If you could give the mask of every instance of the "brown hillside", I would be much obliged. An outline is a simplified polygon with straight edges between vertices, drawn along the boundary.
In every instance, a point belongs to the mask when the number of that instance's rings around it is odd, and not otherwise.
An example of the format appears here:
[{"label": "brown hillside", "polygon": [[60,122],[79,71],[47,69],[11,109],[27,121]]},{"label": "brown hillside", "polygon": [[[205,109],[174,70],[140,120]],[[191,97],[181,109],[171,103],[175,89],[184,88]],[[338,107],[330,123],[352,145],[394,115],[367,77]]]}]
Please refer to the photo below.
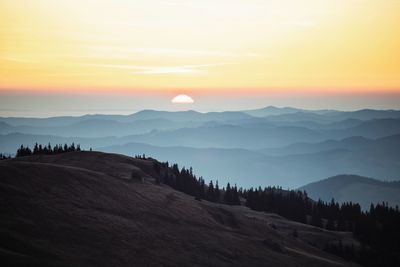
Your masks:
[{"label": "brown hillside", "polygon": [[[350,233],[332,232],[290,221],[276,215],[253,211],[243,206],[230,206],[201,201],[163,185],[155,185],[154,180],[156,173],[153,168],[153,161],[136,159],[120,155],[94,152],[74,152],[51,156],[32,156],[0,161],[0,258],[4,266],[188,266],[356,266],[320,250],[327,243],[333,241],[354,242]],[[145,178],[144,182],[130,178],[133,170]],[[294,228],[298,233],[298,239],[292,235]]]}]

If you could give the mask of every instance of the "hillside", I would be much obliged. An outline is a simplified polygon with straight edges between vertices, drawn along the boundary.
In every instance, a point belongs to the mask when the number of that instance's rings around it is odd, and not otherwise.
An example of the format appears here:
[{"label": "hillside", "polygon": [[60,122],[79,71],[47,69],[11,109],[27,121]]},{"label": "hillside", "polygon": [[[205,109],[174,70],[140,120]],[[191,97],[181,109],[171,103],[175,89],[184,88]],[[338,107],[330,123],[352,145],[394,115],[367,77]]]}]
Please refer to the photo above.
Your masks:
[{"label": "hillside", "polygon": [[305,190],[312,199],[321,199],[325,201],[329,201],[333,198],[337,201],[342,203],[351,201],[360,204],[363,209],[369,209],[371,203],[380,203],[384,201],[393,206],[400,205],[400,182],[386,182],[377,180],[370,178],[354,175],[339,175],[306,185],[300,188],[301,190]]},{"label": "hillside", "polygon": [[[242,206],[231,206],[196,200],[165,185],[156,185],[154,181],[158,174],[154,169],[154,160],[137,159],[120,155],[95,152],[73,152],[56,155],[30,156],[0,161],[0,201],[6,205],[0,205],[0,256],[4,266],[212,266],[354,266],[320,249],[330,242],[354,243],[350,233],[328,231],[318,228],[293,222],[273,214],[257,212]],[[133,172],[144,178],[144,182],[131,178]],[[299,233],[297,238],[292,234],[295,229]],[[170,171],[163,167],[161,173]]]}]

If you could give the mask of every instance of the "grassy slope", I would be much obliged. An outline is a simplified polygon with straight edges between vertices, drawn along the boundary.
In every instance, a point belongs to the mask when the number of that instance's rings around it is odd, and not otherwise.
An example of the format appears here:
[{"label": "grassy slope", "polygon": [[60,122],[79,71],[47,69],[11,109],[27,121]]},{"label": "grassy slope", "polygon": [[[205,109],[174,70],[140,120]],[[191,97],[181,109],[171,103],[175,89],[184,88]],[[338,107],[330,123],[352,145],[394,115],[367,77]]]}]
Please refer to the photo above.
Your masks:
[{"label": "grassy slope", "polygon": [[[52,156],[25,157],[0,162],[0,260],[8,265],[45,266],[351,266],[351,264],[320,250],[325,243],[341,239],[345,242],[353,242],[350,233],[335,233],[289,221],[276,215],[256,212],[242,206],[235,207],[195,200],[191,197],[163,185],[154,185],[155,172],[152,167],[153,162],[119,155],[94,152],[75,152]],[[133,170],[146,177],[144,183],[129,179]],[[300,235],[297,239],[291,235],[295,228]],[[275,230],[271,225],[277,225]]]}]

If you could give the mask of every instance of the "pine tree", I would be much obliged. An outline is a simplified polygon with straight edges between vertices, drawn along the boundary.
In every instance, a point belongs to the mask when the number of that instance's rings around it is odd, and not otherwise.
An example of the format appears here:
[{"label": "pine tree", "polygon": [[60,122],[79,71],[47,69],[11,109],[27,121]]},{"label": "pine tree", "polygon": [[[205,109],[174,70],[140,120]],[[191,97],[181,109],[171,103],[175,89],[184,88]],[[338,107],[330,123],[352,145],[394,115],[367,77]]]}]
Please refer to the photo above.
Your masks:
[{"label": "pine tree", "polygon": [[221,201],[220,200],[220,191],[218,183],[218,179],[216,182],[215,189],[215,197],[217,202]]},{"label": "pine tree", "polygon": [[207,195],[207,199],[210,201],[215,201],[215,193],[214,186],[212,180],[210,180],[208,187]]},{"label": "pine tree", "polygon": [[75,147],[74,141],[69,148],[69,151],[73,152],[76,150]]},{"label": "pine tree", "polygon": [[35,143],[34,149],[33,150],[33,154],[36,155],[38,154],[39,150],[38,143]]},{"label": "pine tree", "polygon": [[52,146],[51,145],[49,141],[47,148],[47,152],[48,154],[52,154],[53,152]]},{"label": "pine tree", "polygon": [[43,148],[41,144],[39,144],[38,153],[39,154],[43,154]]},{"label": "pine tree", "polygon": [[233,189],[231,202],[232,205],[240,205],[240,201],[238,192],[236,184],[235,185]]},{"label": "pine tree", "polygon": [[230,195],[232,195],[230,183],[228,181],[225,191],[224,198],[224,202],[228,204],[231,204],[232,196]]}]

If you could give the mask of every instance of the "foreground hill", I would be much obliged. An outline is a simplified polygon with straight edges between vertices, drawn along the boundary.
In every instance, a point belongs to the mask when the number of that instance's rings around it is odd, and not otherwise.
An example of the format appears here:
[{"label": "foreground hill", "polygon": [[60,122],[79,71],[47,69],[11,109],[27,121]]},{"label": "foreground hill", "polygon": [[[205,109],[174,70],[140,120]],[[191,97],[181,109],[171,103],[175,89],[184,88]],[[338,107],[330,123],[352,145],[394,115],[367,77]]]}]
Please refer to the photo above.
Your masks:
[{"label": "foreground hill", "polygon": [[[327,243],[340,241],[357,244],[349,233],[328,231],[318,228],[290,221],[276,215],[253,211],[243,206],[231,206],[196,200],[192,197],[172,189],[165,185],[156,185],[154,182],[159,172],[154,169],[155,160],[136,159],[120,155],[94,152],[72,152],[50,156],[32,156],[0,161],[0,204],[0,259],[4,266],[210,266],[350,266],[353,265],[321,250]],[[133,173],[145,180],[131,178]],[[170,171],[163,167],[161,173]],[[298,236],[292,235],[295,229]]]},{"label": "foreground hill", "polygon": [[371,203],[377,204],[375,203],[387,202],[392,206],[400,205],[400,182],[386,182],[380,181],[370,178],[354,175],[340,175],[332,177],[317,182],[311,183],[300,188],[301,190],[305,190],[312,199],[321,199],[325,201],[329,201],[333,198],[339,202],[347,202],[351,201],[360,204],[363,209],[369,209]]}]

